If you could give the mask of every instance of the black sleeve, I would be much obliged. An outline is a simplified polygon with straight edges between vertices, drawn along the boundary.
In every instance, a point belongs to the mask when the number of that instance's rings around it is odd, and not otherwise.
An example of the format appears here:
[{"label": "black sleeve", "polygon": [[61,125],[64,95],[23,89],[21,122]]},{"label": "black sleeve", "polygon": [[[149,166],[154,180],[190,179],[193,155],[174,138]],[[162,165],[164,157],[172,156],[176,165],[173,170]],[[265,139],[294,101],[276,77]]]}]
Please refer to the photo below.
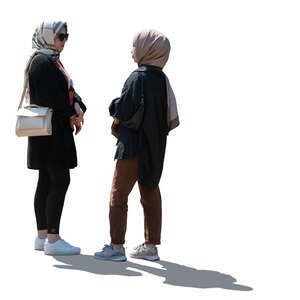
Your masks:
[{"label": "black sleeve", "polygon": [[119,119],[122,121],[126,121],[132,117],[138,109],[141,101],[142,88],[141,83],[141,77],[139,77],[143,75],[138,72],[133,72],[126,81],[122,90],[121,97],[113,100],[109,107],[109,111],[111,116]]},{"label": "black sleeve", "polygon": [[77,94],[75,90],[74,91],[74,103],[76,103],[77,102],[84,113],[85,113],[87,109],[85,105],[82,101],[81,97]]},{"label": "black sleeve", "polygon": [[76,114],[74,106],[69,103],[69,96],[63,88],[59,85],[59,81],[57,77],[56,67],[48,58],[40,57],[42,58],[37,58],[32,63],[30,72],[29,77],[34,87],[35,92],[35,96],[39,103],[35,103],[42,106],[53,108],[53,110],[63,114],[63,115],[70,116]]}]

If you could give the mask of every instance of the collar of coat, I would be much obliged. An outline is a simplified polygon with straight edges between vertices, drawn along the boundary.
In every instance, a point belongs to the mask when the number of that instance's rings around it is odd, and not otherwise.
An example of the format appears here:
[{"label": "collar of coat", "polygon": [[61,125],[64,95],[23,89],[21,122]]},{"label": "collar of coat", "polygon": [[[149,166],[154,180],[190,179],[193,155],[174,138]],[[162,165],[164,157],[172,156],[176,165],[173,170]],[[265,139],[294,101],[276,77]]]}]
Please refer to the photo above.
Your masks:
[{"label": "collar of coat", "polygon": [[146,72],[148,71],[152,72],[150,71],[157,71],[162,72],[162,69],[158,67],[149,65],[141,65],[141,67],[140,65],[136,71]]}]

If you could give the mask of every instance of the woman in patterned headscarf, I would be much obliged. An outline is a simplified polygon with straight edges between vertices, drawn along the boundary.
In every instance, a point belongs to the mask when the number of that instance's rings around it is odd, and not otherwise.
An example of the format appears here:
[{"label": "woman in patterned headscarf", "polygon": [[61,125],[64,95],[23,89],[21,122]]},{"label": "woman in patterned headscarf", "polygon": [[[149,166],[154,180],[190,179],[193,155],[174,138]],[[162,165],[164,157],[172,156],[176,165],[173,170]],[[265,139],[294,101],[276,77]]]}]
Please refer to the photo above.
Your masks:
[{"label": "woman in patterned headscarf", "polygon": [[138,181],[144,213],[144,230],[145,242],[134,249],[130,256],[136,258],[141,258],[149,260],[155,260],[159,259],[156,245],[160,244],[161,232],[161,198],[159,184],[162,172],[166,147],[167,136],[170,131],[179,125],[176,100],[168,79],[162,70],[168,60],[170,49],[170,44],[168,38],[156,30],[145,30],[134,36],[132,55],[139,68],[132,73],[126,81],[120,98],[113,100],[109,109],[115,124],[119,123],[118,131],[113,131],[118,138],[116,156],[117,160],[110,197],[110,225],[111,243],[104,246],[103,250],[94,254],[97,259],[121,261],[126,259],[124,247],[127,219],[127,205],[128,197],[134,185]]},{"label": "woman in patterned headscarf", "polygon": [[52,125],[52,136],[37,136],[28,138],[28,149],[27,164],[29,169],[39,170],[39,177],[34,200],[34,204],[38,233],[35,242],[35,250],[42,250],[49,255],[71,255],[80,253],[80,248],[72,246],[59,237],[59,226],[65,197],[70,181],[70,174],[69,170],[77,166],[76,150],[73,135],[74,128],[76,128],[76,134],[81,130],[83,122],[83,115],[86,109],[79,95],[75,92],[71,78],[60,61],[60,54],[63,49],[68,38],[67,26],[66,22],[48,22],[40,25],[34,33],[32,41],[34,51],[25,67],[25,89],[30,99],[30,104],[53,108]]}]

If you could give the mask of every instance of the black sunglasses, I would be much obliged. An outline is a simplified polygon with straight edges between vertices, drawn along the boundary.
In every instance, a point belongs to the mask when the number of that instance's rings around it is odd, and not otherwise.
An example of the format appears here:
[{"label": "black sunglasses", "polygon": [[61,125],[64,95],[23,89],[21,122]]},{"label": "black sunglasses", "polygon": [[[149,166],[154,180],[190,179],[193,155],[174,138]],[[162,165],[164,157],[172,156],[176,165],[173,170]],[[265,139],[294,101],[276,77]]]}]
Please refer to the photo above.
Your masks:
[{"label": "black sunglasses", "polygon": [[59,33],[57,36],[60,41],[63,41],[65,38],[67,42],[69,34]]}]

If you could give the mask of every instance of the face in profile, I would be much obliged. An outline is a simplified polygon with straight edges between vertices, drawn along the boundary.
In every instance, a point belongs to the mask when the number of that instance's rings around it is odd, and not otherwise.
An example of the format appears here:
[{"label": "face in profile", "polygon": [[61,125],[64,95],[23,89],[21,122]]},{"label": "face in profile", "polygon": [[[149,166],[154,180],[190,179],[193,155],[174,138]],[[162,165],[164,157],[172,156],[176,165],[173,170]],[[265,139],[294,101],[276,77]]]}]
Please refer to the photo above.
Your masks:
[{"label": "face in profile", "polygon": [[67,31],[65,27],[64,26],[56,36],[55,41],[55,47],[58,52],[61,52],[64,48],[65,42],[66,42],[68,38]]},{"label": "face in profile", "polygon": [[137,63],[136,50],[137,49],[133,46],[131,51],[132,57],[132,59],[135,60],[133,61]]}]

